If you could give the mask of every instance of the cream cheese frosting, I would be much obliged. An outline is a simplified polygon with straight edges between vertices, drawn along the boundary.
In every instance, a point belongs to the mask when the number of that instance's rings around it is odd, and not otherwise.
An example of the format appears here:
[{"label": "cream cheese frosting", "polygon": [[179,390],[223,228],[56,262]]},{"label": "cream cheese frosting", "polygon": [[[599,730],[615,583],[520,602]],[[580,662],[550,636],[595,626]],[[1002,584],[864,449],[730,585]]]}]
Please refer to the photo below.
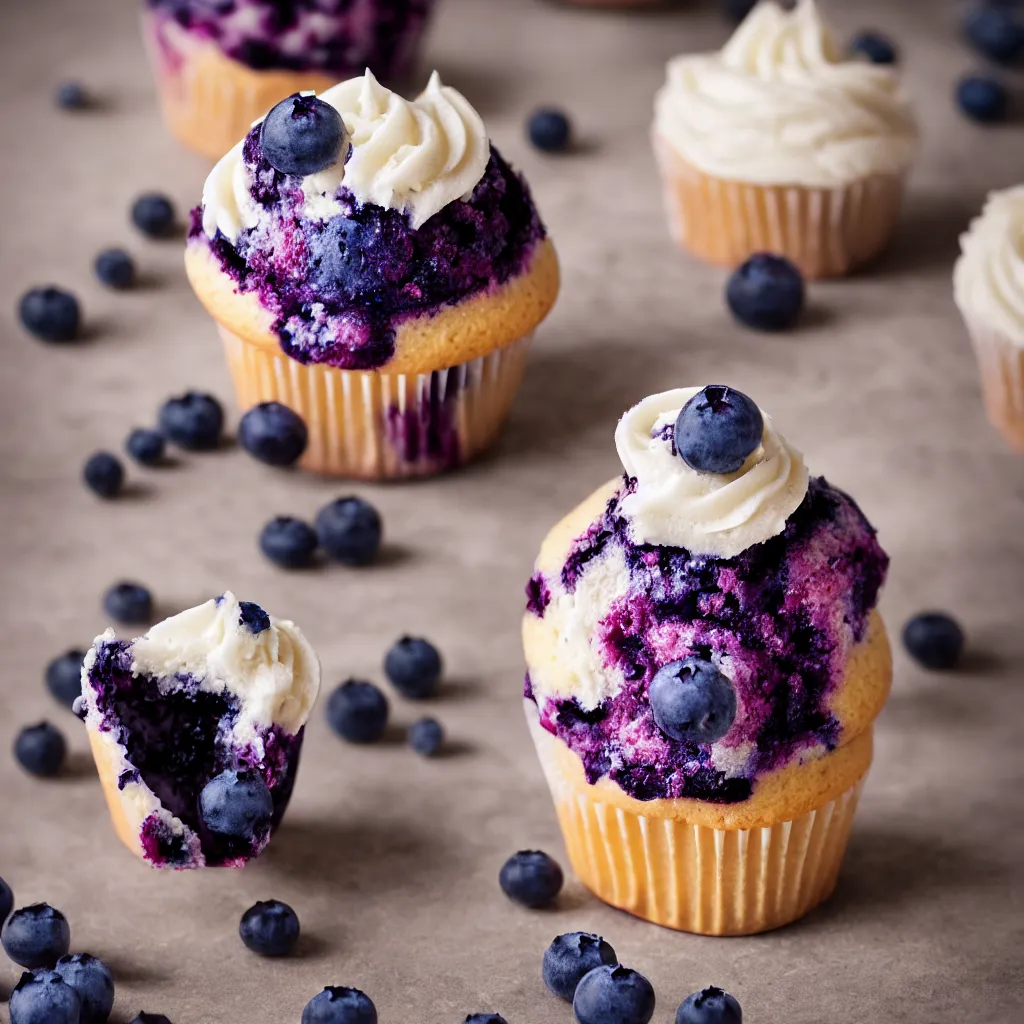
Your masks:
[{"label": "cream cheese frosting", "polygon": [[[331,167],[301,179],[305,200],[304,214],[311,219],[325,219],[345,212],[334,196],[343,185],[358,201],[405,212],[415,230],[447,205],[469,197],[486,172],[491,150],[482,118],[460,92],[443,84],[436,70],[422,94],[410,102],[380,84],[368,69],[364,75],[341,83],[323,92],[319,98],[339,110],[352,141],[351,151]],[[218,163],[208,177],[203,194],[203,228],[212,239],[217,230],[234,243],[243,229],[256,226],[260,209],[252,198],[250,174],[243,161],[243,140]]]},{"label": "cream cheese frosting", "polygon": [[669,63],[667,82],[656,97],[655,130],[687,161],[700,170],[722,178],[764,184],[831,188],[876,175],[902,175],[916,152],[918,134],[914,115],[893,69],[857,59],[846,59],[821,17],[814,0],[800,0],[791,12],[771,0],[762,0],[719,53],[682,55]]},{"label": "cream cheese frosting", "polygon": [[1024,185],[990,193],[980,216],[973,220],[967,232],[961,236],[961,254],[954,269],[954,291],[956,304],[966,318],[996,329],[1016,345],[1024,347]]},{"label": "cream cheese frosting", "polygon": [[770,417],[762,411],[764,426],[761,444],[735,473],[721,475],[692,470],[676,453],[673,444],[664,436],[674,425],[681,409],[701,388],[677,389],[648,397],[628,411],[619,422],[615,435],[616,448],[627,476],[636,479],[635,489],[621,500],[635,543],[688,548],[692,553],[729,558],[782,532],[789,516],[797,509],[807,492],[809,475],[801,454],[777,432]]}]

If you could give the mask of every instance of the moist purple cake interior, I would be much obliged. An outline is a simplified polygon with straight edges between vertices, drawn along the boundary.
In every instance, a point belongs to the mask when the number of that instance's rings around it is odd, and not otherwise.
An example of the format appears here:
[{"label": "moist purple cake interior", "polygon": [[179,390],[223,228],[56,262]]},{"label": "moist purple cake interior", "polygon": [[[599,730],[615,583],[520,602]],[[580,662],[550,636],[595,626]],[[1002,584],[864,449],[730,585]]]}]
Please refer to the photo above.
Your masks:
[{"label": "moist purple cake interior", "polygon": [[433,0],[147,0],[148,9],[159,17],[165,17],[199,39],[214,42],[225,55],[256,70],[320,71],[337,74],[340,79],[368,68],[384,79],[403,75],[409,70],[416,46],[433,5]]},{"label": "moist purple cake interior", "polygon": [[[612,604],[599,623],[597,641],[605,666],[621,670],[626,685],[596,708],[587,711],[574,699],[539,699],[528,677],[524,696],[538,703],[541,724],[579,755],[590,783],[607,776],[637,800],[686,797],[725,804],[747,800],[758,777],[781,766],[811,747],[835,748],[841,725],[828,710],[828,699],[844,675],[849,647],[863,638],[889,563],[874,530],[853,500],[821,478],[813,478],[802,504],[789,518],[784,532],[729,559],[690,554],[686,549],[632,543],[619,501],[636,483],[627,479],[596,522],[574,543],[556,584],[572,593],[593,563],[619,548],[631,579],[626,595]],[[655,724],[647,693],[652,679],[661,666],[693,655],[718,661],[727,657],[742,711],[729,735],[730,746],[751,745],[753,768],[731,777],[713,767],[710,748],[669,738]],[[527,587],[529,611],[543,618],[548,604],[538,598],[553,582],[536,575]]]},{"label": "moist purple cake interior", "polygon": [[[236,745],[230,734],[239,712],[237,699],[229,695],[201,690],[197,679],[183,674],[170,679],[132,673],[132,644],[127,641],[111,640],[98,643],[96,659],[88,675],[88,692],[102,718],[101,731],[114,732],[131,767],[118,778],[119,789],[140,781],[151,789],[165,809],[189,827],[185,834],[176,834],[162,815],[153,812],[144,822],[140,836],[146,859],[158,866],[185,868],[197,866],[196,838],[206,866],[238,866],[259,854],[284,814],[293,789],[303,737],[302,731],[291,737],[275,726],[263,731],[261,750],[252,744]],[[206,784],[221,771],[249,767],[261,771],[273,797],[274,817],[269,831],[250,840],[227,837],[209,831],[199,816],[199,795]]]},{"label": "moist purple cake interior", "polygon": [[416,230],[405,213],[359,202],[343,185],[335,196],[346,212],[326,219],[306,219],[301,178],[276,172],[263,156],[258,126],[247,137],[242,156],[254,182],[249,191],[262,210],[257,226],[243,231],[234,245],[219,231],[211,241],[203,231],[201,208],[193,211],[190,233],[191,244],[209,245],[222,270],[236,281],[241,292],[256,292],[262,305],[273,313],[282,350],[301,363],[326,363],[349,371],[381,368],[394,353],[396,328],[406,319],[433,312],[500,285],[525,270],[545,231],[526,184],[493,147],[485,173],[468,200],[451,202]]}]

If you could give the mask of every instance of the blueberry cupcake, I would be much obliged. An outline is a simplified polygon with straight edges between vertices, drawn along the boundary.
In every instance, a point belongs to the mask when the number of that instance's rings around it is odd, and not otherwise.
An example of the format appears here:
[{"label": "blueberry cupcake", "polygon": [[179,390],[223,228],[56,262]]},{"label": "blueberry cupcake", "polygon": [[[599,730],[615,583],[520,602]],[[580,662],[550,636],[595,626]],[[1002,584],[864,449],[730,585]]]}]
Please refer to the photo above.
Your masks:
[{"label": "blueberry cupcake", "polygon": [[145,0],[144,31],[156,78],[164,118],[172,133],[188,146],[211,159],[218,159],[276,102],[295,91],[324,90],[342,78],[362,72],[367,66],[385,80],[406,74],[412,65],[434,0],[173,0]]},{"label": "blueberry cupcake", "polygon": [[662,175],[671,231],[681,246],[708,262],[733,267],[755,252],[768,251],[789,257],[809,278],[841,275],[877,256],[889,241],[897,223],[906,175],[918,145],[915,119],[895,69],[845,55],[824,24],[813,0],[799,0],[791,12],[771,0],[763,0],[746,18],[720,53],[683,55],[669,62],[667,80],[656,101],[653,143]]},{"label": "blueberry cupcake", "polygon": [[133,853],[154,867],[181,869],[215,866],[241,867],[260,854],[283,817],[294,785],[306,722],[319,690],[320,668],[316,654],[295,624],[270,617],[261,607],[228,594],[167,619],[134,641],[116,640],[112,629],[98,638],[84,661],[81,710],[116,834]]},{"label": "blueberry cupcake", "polygon": [[871,761],[873,724],[891,688],[891,663],[886,631],[874,607],[889,564],[871,525],[851,498],[805,468],[802,458],[749,398],[727,387],[669,391],[646,399],[623,416],[615,436],[625,475],[599,490],[552,530],[541,548],[524,621],[527,715],[575,871],[586,885],[607,903],[664,926],[704,934],[750,934],[790,923],[828,897],[836,883],[860,790]]},{"label": "blueberry cupcake", "polygon": [[1024,452],[1024,185],[990,194],[982,212],[961,239],[961,254],[954,271],[955,300],[969,331],[979,364],[984,401],[990,421],[1015,451]]},{"label": "blueberry cupcake", "polygon": [[430,475],[461,465],[493,443],[520,383],[532,335],[557,298],[558,262],[525,183],[488,141],[483,122],[463,96],[433,75],[423,94],[411,102],[386,89],[369,72],[321,94],[290,97],[279,104],[217,165],[207,182],[202,206],[195,211],[185,261],[191,284],[219,327],[239,403],[244,410],[266,400],[284,403],[305,419],[310,441],[301,464],[311,471],[372,480]]}]

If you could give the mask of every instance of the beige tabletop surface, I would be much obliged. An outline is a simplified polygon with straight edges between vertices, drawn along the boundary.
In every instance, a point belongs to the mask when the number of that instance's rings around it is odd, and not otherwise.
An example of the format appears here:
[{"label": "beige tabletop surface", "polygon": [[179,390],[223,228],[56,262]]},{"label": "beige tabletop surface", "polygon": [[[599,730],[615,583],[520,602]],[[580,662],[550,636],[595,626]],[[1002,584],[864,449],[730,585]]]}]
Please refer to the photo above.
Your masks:
[{"label": "beige tabletop surface", "polygon": [[[130,0],[0,2],[0,346],[0,566],[4,602],[0,630],[0,869],[22,904],[45,899],[69,916],[75,949],[104,957],[119,985],[114,1022],[159,1009],[176,1024],[288,1024],[325,983],[358,985],[376,1000],[382,1024],[459,1024],[470,1011],[499,1010],[511,1024],[569,1024],[572,1011],[545,992],[539,974],[543,948],[560,931],[596,930],[656,986],[660,1024],[692,990],[716,982],[740,998],[749,1024],[1010,1024],[1024,1020],[1024,592],[1024,460],[1009,453],[983,418],[973,356],[950,294],[957,236],[990,188],[1014,184],[1024,174],[1024,128],[979,129],[960,118],[950,98],[954,77],[973,65],[957,34],[958,4],[944,0],[822,0],[841,35],[874,24],[897,38],[925,136],[899,238],[878,267],[847,281],[812,285],[806,323],[794,332],[764,337],[733,324],[722,302],[724,274],[679,254],[668,241],[647,134],[652,98],[673,53],[721,45],[728,30],[710,2],[648,16],[575,12],[535,0],[441,0],[419,77],[435,66],[480,108],[499,147],[527,176],[564,262],[563,294],[544,328],[508,430],[495,455],[457,476],[412,486],[356,486],[267,469],[236,450],[182,458],[176,469],[131,471],[132,494],[112,504],[93,498],[79,482],[82,460],[96,448],[118,448],[130,427],[151,423],[163,398],[193,385],[232,397],[214,331],[183,278],[180,242],[148,243],[130,229],[126,209],[141,190],[166,189],[184,211],[198,199],[207,167],[163,133]],[[611,436],[618,414],[651,391],[716,380],[750,391],[812,466],[859,498],[893,560],[881,608],[894,631],[920,608],[949,608],[965,624],[970,650],[962,671],[928,675],[897,650],[894,695],[878,724],[876,756],[836,898],[797,925],[758,938],[712,939],[667,932],[604,907],[571,878],[556,910],[530,913],[505,901],[496,882],[501,861],[519,847],[565,853],[521,712],[523,586],[546,529],[618,468]],[[383,651],[402,632],[429,636],[444,650],[449,676],[433,711],[449,730],[450,756],[426,762],[396,741],[365,750],[343,746],[315,709],[291,813],[263,859],[243,871],[158,873],[135,861],[113,836],[79,723],[45,693],[41,673],[48,658],[103,631],[102,590],[121,577],[148,583],[166,614],[230,589],[301,625],[322,656],[327,688],[352,675],[380,681]],[[312,515],[328,499],[354,491],[377,503],[387,523],[388,557],[376,568],[285,574],[260,558],[255,537],[272,514]],[[22,333],[13,311],[23,289],[53,280],[79,293],[88,334],[79,346],[43,346]],[[245,951],[236,932],[242,910],[267,897],[293,904],[305,930],[299,957],[268,963]],[[67,777],[46,783],[23,775],[7,752],[19,727],[46,717],[64,729],[73,754]],[[540,102],[564,104],[578,125],[580,152],[556,160],[531,151],[522,134],[523,117]],[[139,261],[145,284],[129,295],[104,291],[91,275],[92,256],[107,244],[125,244]],[[73,116],[55,110],[50,96],[59,79],[80,78],[104,100],[101,109]],[[394,699],[395,725],[409,724],[423,709]],[[0,957],[0,991],[13,986],[17,969]]]}]

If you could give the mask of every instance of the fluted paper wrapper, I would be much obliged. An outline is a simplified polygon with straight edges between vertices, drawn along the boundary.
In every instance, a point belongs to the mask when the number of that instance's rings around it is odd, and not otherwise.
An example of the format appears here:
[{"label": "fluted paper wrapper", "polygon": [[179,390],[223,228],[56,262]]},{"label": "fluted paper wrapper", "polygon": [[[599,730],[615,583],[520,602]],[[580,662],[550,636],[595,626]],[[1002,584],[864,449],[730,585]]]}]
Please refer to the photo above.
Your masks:
[{"label": "fluted paper wrapper", "polygon": [[1024,348],[998,330],[969,317],[966,321],[978,361],[984,402],[989,420],[1014,450],[1024,453]]}]

